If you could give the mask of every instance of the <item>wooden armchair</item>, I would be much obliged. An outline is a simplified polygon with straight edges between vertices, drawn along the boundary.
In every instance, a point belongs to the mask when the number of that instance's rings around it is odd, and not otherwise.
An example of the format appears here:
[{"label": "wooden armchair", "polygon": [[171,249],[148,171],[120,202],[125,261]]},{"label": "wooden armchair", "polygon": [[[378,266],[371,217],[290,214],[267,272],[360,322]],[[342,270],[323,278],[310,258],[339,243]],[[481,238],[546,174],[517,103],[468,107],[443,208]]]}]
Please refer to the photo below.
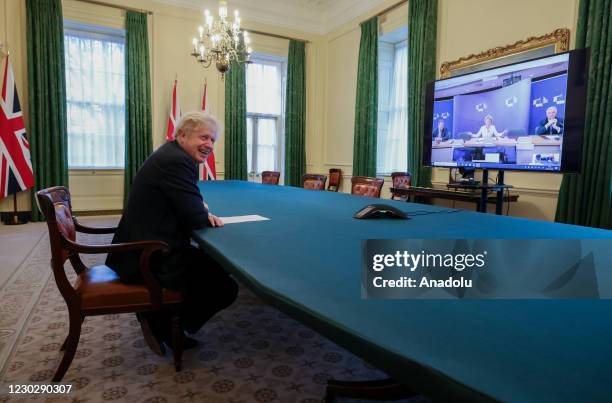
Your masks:
[{"label": "wooden armchair", "polygon": [[[401,188],[405,189],[411,187],[411,174],[407,172],[394,172],[391,174],[392,180],[392,188]],[[402,200],[406,201],[408,196],[404,196],[393,193],[393,190],[391,190],[392,195],[392,199]]]},{"label": "wooden armchair", "polygon": [[325,190],[325,184],[327,179],[327,175],[317,174],[304,174],[302,178],[302,187],[306,189],[317,190]]},{"label": "wooden armchair", "polygon": [[[172,336],[175,370],[180,371],[182,363],[182,333],[178,314],[183,297],[180,293],[162,289],[150,270],[149,261],[152,253],[166,253],[168,245],[160,241],[144,241],[106,245],[87,245],[76,242],[76,231],[93,234],[103,234],[114,233],[117,228],[91,228],[80,224],[72,215],[70,194],[66,187],[54,187],[39,191],[36,195],[39,207],[46,219],[48,227],[52,254],[51,263],[55,281],[68,307],[69,319],[69,332],[60,350],[65,352],[52,380],[57,383],[62,380],[74,357],[80,337],[81,326],[86,316],[171,309],[173,313],[172,326]],[[86,267],[78,254],[97,254],[126,251],[142,251],[140,258],[140,269],[145,285],[130,285],[122,283],[116,273],[105,265]],[[64,269],[65,260],[70,261],[78,277],[74,285],[70,284]]]},{"label": "wooden armchair", "polygon": [[371,197],[380,198],[381,190],[384,183],[384,179],[380,178],[367,177],[363,176],[353,176],[351,179],[351,194],[364,196]]},{"label": "wooden armchair", "polygon": [[280,176],[280,172],[274,171],[263,171],[261,175],[263,184],[267,184],[278,185],[279,183]]},{"label": "wooden armchair", "polygon": [[340,188],[342,179],[342,170],[337,168],[331,168],[329,171],[329,180],[327,190],[330,191],[338,192],[339,188]]}]

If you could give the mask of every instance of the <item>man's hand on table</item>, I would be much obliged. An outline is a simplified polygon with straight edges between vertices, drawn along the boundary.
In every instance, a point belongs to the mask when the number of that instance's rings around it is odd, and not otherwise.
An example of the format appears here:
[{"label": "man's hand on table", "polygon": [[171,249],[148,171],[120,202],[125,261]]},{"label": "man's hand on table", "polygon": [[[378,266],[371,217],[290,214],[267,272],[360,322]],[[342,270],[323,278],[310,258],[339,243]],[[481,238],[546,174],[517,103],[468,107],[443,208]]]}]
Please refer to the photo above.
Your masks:
[{"label": "man's hand on table", "polygon": [[224,225],[223,221],[218,217],[210,213],[208,204],[204,201],[203,204],[208,213],[208,219],[211,227],[223,227]]},{"label": "man's hand on table", "polygon": [[215,227],[223,227],[224,225],[223,221],[218,217],[210,213],[208,215],[210,226]]}]

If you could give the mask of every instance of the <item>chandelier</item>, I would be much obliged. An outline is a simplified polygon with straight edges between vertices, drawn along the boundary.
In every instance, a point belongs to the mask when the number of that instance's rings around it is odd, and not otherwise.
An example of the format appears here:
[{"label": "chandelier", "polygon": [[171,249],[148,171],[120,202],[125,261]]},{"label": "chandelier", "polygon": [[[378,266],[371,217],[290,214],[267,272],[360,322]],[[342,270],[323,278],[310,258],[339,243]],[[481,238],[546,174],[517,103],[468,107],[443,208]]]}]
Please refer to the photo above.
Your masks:
[{"label": "chandelier", "polygon": [[234,10],[234,22],[229,22],[227,16],[227,2],[223,0],[219,1],[219,17],[216,21],[207,9],[204,11],[205,21],[205,26],[198,28],[199,34],[199,38],[193,38],[193,51],[191,54],[204,68],[208,68],[214,62],[217,70],[221,73],[222,80],[224,75],[230,68],[231,62],[237,62],[241,63],[248,62],[252,51],[249,46],[250,40],[247,32],[240,30],[240,19],[238,10]]}]

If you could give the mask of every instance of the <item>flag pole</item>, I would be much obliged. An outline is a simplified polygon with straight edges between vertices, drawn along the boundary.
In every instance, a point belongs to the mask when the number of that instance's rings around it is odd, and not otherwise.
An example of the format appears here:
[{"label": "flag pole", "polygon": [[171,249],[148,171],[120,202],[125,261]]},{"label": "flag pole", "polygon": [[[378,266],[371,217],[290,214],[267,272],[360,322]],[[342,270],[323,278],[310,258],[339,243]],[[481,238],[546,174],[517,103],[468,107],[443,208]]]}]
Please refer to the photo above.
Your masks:
[{"label": "flag pole", "polygon": [[17,193],[13,193],[13,208],[14,206],[13,213],[11,219],[8,220],[4,223],[7,225],[22,225],[26,223],[26,222],[19,219],[17,207]]}]

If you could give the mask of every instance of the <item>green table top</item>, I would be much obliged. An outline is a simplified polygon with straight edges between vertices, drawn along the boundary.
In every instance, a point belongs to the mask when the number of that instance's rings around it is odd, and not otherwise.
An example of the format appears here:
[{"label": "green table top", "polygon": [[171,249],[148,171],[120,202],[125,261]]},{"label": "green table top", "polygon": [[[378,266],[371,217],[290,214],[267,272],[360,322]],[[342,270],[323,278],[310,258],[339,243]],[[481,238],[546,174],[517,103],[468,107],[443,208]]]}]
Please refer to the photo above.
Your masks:
[{"label": "green table top", "polygon": [[410,220],[354,220],[351,215],[361,207],[380,200],[329,192],[234,181],[200,182],[200,189],[212,212],[220,216],[259,214],[271,220],[227,225],[222,228],[207,228],[193,232],[194,239],[238,279],[264,299],[388,373],[392,377],[432,397],[447,401],[585,402],[610,401],[612,390],[612,300],[366,300],[361,298],[361,247],[363,239],[447,239],[496,238],[500,239],[549,238],[612,238],[612,231],[448,209],[433,206],[384,200],[415,216]]}]

